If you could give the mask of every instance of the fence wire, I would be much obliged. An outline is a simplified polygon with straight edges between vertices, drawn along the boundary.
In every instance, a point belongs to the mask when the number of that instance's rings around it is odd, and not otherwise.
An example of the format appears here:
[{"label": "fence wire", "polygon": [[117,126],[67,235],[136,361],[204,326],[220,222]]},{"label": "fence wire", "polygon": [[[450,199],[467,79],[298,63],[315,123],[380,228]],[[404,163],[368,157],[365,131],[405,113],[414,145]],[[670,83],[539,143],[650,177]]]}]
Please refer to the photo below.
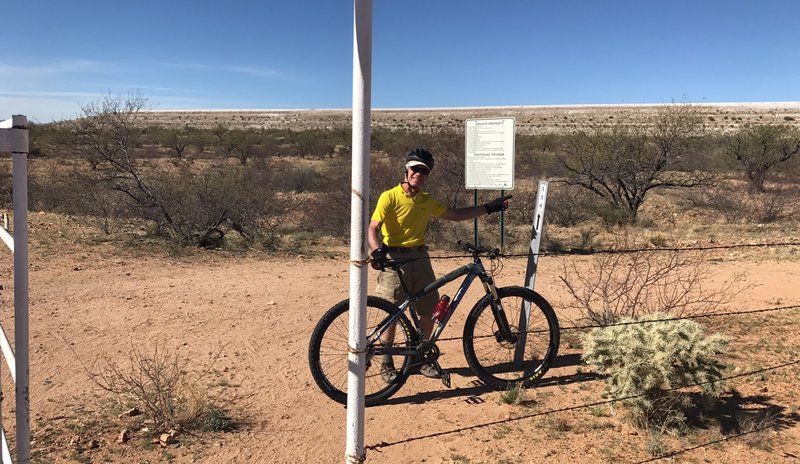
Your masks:
[{"label": "fence wire", "polygon": [[[504,253],[499,255],[499,258],[510,258],[562,256],[583,256],[607,254],[617,254],[667,252],[679,252],[702,251],[747,248],[766,248],[777,247],[800,246],[800,241],[787,241],[785,242],[757,243],[741,244],[695,246],[689,247],[651,247],[616,249],[602,249],[572,248],[568,250],[550,251],[542,251],[535,253]],[[472,258],[473,254],[453,254],[444,256],[431,256],[427,258],[411,258],[406,261],[411,261],[425,259],[436,260],[459,259]]]},{"label": "fence wire", "polygon": [[[559,332],[588,330],[598,328],[656,323],[684,320],[730,316],[753,314],[763,313],[796,309],[800,309],[800,305],[788,305],[779,307],[751,309],[750,310],[719,312],[682,316],[669,317],[662,319],[623,321],[605,324],[596,324],[569,326],[559,328]],[[531,334],[550,333],[549,329],[526,330],[526,334]],[[444,337],[437,340],[440,341],[455,341],[462,340],[464,337]],[[484,336],[473,336],[474,339],[493,337],[495,335],[486,335]]]}]

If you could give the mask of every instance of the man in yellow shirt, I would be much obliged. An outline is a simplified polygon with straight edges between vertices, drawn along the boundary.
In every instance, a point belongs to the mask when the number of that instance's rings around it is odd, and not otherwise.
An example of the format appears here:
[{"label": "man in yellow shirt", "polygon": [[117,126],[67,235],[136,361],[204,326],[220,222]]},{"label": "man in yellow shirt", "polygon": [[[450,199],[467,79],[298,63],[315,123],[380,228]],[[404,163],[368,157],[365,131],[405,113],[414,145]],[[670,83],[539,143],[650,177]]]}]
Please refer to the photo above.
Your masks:
[{"label": "man in yellow shirt", "polygon": [[[405,178],[399,185],[382,193],[379,198],[368,229],[368,237],[372,260],[372,267],[381,271],[378,276],[376,294],[393,302],[403,301],[405,294],[397,273],[383,271],[385,259],[413,260],[401,268],[402,279],[411,293],[416,292],[435,280],[425,242],[425,233],[431,216],[454,221],[462,221],[505,210],[510,196],[502,197],[480,206],[453,209],[446,206],[421,189],[434,166],[434,156],[427,150],[419,148],[411,151],[406,155]],[[434,326],[431,313],[439,297],[437,290],[422,297],[415,305],[425,337],[430,337]],[[396,375],[391,357],[386,355],[381,371],[384,381],[391,382]],[[428,377],[439,377],[436,369],[430,365],[422,365],[418,372]],[[392,344],[394,337],[394,328],[384,333],[384,344]]]}]

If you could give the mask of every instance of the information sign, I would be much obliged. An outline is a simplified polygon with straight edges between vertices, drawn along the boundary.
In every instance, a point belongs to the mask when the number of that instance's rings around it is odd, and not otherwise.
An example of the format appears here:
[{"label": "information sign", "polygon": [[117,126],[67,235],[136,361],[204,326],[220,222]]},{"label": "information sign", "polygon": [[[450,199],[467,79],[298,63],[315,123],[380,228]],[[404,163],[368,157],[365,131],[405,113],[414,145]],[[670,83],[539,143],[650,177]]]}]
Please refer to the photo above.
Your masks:
[{"label": "information sign", "polygon": [[466,120],[465,141],[465,185],[467,189],[514,190],[514,118],[479,118]]}]

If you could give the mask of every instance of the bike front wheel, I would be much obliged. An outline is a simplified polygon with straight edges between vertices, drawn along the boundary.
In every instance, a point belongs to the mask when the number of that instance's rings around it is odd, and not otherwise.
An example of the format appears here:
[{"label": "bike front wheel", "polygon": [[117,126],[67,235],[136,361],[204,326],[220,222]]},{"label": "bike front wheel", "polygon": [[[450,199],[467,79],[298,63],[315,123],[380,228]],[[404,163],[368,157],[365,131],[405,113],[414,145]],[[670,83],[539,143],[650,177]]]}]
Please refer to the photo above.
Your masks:
[{"label": "bike front wheel", "polygon": [[[492,295],[488,294],[476,303],[465,322],[463,342],[464,351],[468,364],[478,377],[488,384],[507,389],[519,384],[529,386],[544,375],[554,361],[558,350],[560,336],[557,318],[551,306],[541,295],[527,288],[512,286],[497,289],[498,301],[494,300]],[[520,331],[520,314],[528,306],[530,310],[526,330]],[[502,318],[509,322],[505,325]]]},{"label": "bike front wheel", "polygon": [[[327,311],[320,320],[312,333],[308,353],[309,364],[313,378],[319,387],[328,397],[342,404],[347,402],[349,329],[349,298],[337,304]],[[380,354],[381,349],[385,348],[385,343],[375,337],[370,340],[370,335],[391,316],[400,311],[399,307],[384,299],[371,296],[367,298],[366,311],[366,330],[367,338],[365,377],[365,406],[378,404],[393,395],[406,381],[412,356]],[[397,348],[415,346],[415,334],[409,321],[405,315],[400,315],[395,324],[393,346]],[[390,365],[394,368],[391,372],[386,372]]]}]

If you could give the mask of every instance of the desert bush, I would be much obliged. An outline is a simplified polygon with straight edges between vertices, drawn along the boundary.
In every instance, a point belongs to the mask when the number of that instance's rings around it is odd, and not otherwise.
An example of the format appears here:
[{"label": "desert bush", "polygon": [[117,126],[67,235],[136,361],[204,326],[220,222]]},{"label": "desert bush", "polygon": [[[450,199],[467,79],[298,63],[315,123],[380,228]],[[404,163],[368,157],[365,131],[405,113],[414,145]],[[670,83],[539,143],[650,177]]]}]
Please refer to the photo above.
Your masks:
[{"label": "desert bush", "polygon": [[130,198],[120,191],[107,188],[107,184],[95,175],[104,168],[89,173],[82,164],[69,162],[59,165],[50,164],[29,173],[29,193],[30,203],[35,210],[49,211],[79,217],[89,225],[97,227],[107,234],[119,232],[126,226],[136,222],[136,215],[131,207]]},{"label": "desert bush", "polygon": [[[313,197],[305,210],[306,218],[305,227],[309,228],[313,227],[315,231],[337,237],[349,237],[351,210],[351,176],[350,161],[346,159],[334,158],[327,162],[324,169],[317,174],[314,190],[325,194]],[[373,155],[370,165],[370,177],[369,200],[366,215],[370,216],[381,192],[398,184],[402,179],[402,159],[388,158]]]},{"label": "desert bush", "polygon": [[588,270],[579,266],[575,262],[563,264],[561,279],[573,301],[570,306],[577,309],[584,320],[601,325],[614,323],[624,318],[634,318],[653,313],[661,312],[679,316],[703,314],[710,312],[731,301],[737,293],[737,286],[742,276],[736,276],[724,282],[720,288],[706,288],[706,279],[713,275],[702,254],[688,255],[675,251],[650,252],[641,251],[624,253],[601,253],[591,256]]},{"label": "desert bush", "polygon": [[566,184],[558,185],[551,184],[552,187],[548,190],[548,195],[545,220],[549,223],[565,227],[573,227],[588,219],[592,216],[592,211],[593,207],[596,203],[589,192],[582,188]]},{"label": "desert bush", "polygon": [[155,344],[151,353],[134,347],[128,351],[126,360],[106,359],[103,365],[96,371],[90,371],[90,375],[95,384],[107,392],[120,396],[124,403],[133,401],[142,408],[145,415],[152,420],[157,431],[166,431],[172,429],[188,431],[226,430],[232,426],[231,420],[226,417],[225,411],[233,399],[221,384],[212,381],[212,366],[197,370],[191,368],[189,359],[183,358],[176,352],[167,350],[161,345]]},{"label": "desert bush", "polygon": [[312,166],[296,165],[289,163],[284,163],[276,167],[276,171],[280,171],[280,176],[276,176],[275,181],[275,187],[280,190],[285,191],[299,193],[314,190],[317,185],[318,172]]},{"label": "desert bush", "polygon": [[198,130],[188,127],[172,127],[166,128],[158,127],[148,128],[148,134],[153,141],[163,147],[167,148],[174,154],[176,158],[183,158],[186,151],[193,142],[201,138]]},{"label": "desert bush", "polygon": [[595,366],[600,373],[607,375],[606,392],[611,398],[621,400],[628,409],[632,424],[644,429],[669,430],[681,430],[686,428],[684,410],[691,405],[690,397],[681,388],[691,386],[699,387],[706,405],[711,404],[723,391],[722,377],[726,366],[719,358],[726,348],[728,341],[719,335],[706,336],[700,324],[690,320],[667,320],[669,316],[662,313],[654,313],[647,317],[648,322],[626,318],[621,325],[593,329],[583,340],[584,352],[582,357],[585,362]]},{"label": "desert bush", "polygon": [[297,153],[303,157],[309,156],[314,157],[332,157],[336,146],[349,142],[348,137],[350,132],[342,130],[330,130],[308,129],[297,132],[295,141],[297,148]]},{"label": "desert bush", "polygon": [[515,138],[515,178],[520,179],[564,178],[567,174],[557,157],[558,151],[565,137],[556,134],[528,135],[517,134]]},{"label": "desert bush", "polygon": [[797,203],[797,196],[792,194],[790,189],[780,186],[762,193],[757,193],[751,196],[752,214],[752,219],[760,223],[770,223],[775,222],[786,216],[791,206]]},{"label": "desert bush", "polygon": [[381,128],[377,128],[371,131],[370,147],[372,152],[383,152],[394,158],[401,158],[408,151],[415,148],[425,148],[430,147],[434,137],[430,134],[407,130],[392,130]]},{"label": "desert bush", "polygon": [[774,444],[775,435],[772,433],[780,426],[780,413],[776,407],[768,407],[758,411],[746,411],[744,417],[737,418],[739,424],[740,432],[744,437],[744,443],[751,447],[767,451],[772,451]]},{"label": "desert bush", "polygon": [[[183,244],[211,247],[221,246],[226,232],[232,230],[249,240],[269,240],[273,231],[264,228],[264,218],[276,212],[281,206],[274,203],[275,196],[271,181],[272,171],[266,162],[258,160],[246,166],[220,163],[201,168],[183,164],[173,172],[167,171],[152,172],[152,194],[159,200],[159,207],[155,210],[139,204],[141,216],[152,221],[169,230],[169,236]],[[170,222],[162,222],[162,212],[168,216]]]},{"label": "desert bush", "polygon": [[718,214],[722,215],[727,223],[735,223],[745,218],[748,214],[747,204],[744,193],[740,190],[734,188],[730,188],[724,184],[719,183],[710,189],[697,190],[687,197],[689,203],[695,207],[704,208]]},{"label": "desert bush", "polygon": [[42,124],[29,121],[28,129],[30,150],[29,153],[29,158],[43,157],[66,156],[70,156],[70,150],[64,149],[70,145],[70,139],[72,136],[69,124],[58,122]]},{"label": "desert bush", "polygon": [[[83,180],[70,208],[83,208],[82,212],[90,216],[118,217],[125,216],[154,224],[153,232],[168,237],[181,244],[208,247],[220,246],[227,231],[234,230],[250,241],[264,231],[258,227],[265,224],[264,217],[274,205],[269,204],[272,197],[271,172],[263,162],[245,169],[253,139],[249,133],[218,128],[213,131],[221,145],[238,156],[241,166],[233,167],[223,160],[215,164],[199,166],[177,160],[170,166],[155,160],[142,160],[136,148],[142,134],[138,124],[146,100],[136,94],[126,99],[108,96],[100,101],[82,107],[83,117],[74,122],[73,128],[77,147],[90,162],[91,170],[88,174],[79,174],[74,177]],[[98,205],[97,194],[104,195],[114,191],[113,201]]]},{"label": "desert bush", "polygon": [[240,164],[244,165],[256,154],[258,145],[261,139],[258,135],[251,131],[237,130],[229,130],[224,139],[222,147],[222,151],[228,156],[234,156],[238,159]]},{"label": "desert bush", "polygon": [[745,126],[726,139],[725,152],[737,165],[742,171],[749,182],[752,190],[764,193],[768,176],[773,171],[775,167],[783,164],[792,159],[800,150],[800,133],[796,128],[786,125],[773,124],[769,125],[761,125]]},{"label": "desert bush", "polygon": [[663,432],[658,428],[650,430],[645,443],[645,449],[651,456],[658,457],[665,455],[668,451],[668,447],[664,441]]}]

